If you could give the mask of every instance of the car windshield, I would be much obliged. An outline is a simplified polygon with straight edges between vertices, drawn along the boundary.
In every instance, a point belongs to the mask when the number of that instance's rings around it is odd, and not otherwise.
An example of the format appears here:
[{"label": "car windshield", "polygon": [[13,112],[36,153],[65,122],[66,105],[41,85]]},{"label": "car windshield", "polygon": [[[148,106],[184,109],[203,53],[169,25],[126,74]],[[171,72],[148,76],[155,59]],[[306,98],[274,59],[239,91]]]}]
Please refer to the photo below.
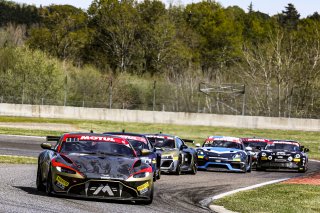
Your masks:
[{"label": "car windshield", "polygon": [[250,147],[254,150],[252,151],[257,151],[257,150],[265,148],[267,144],[267,142],[256,141],[252,141],[248,142],[244,141],[246,142],[243,142],[245,146],[246,147]]},{"label": "car windshield", "polygon": [[210,140],[205,142],[204,147],[220,147],[227,148],[242,149],[242,147],[240,143],[228,141],[222,140]]},{"label": "car windshield", "polygon": [[299,151],[300,149],[300,147],[299,146],[295,144],[279,143],[272,143],[274,144],[270,144],[266,146],[266,149],[271,150],[277,150],[292,151]]},{"label": "car windshield", "polygon": [[149,148],[147,143],[137,140],[129,139],[127,139],[131,145],[132,145],[135,150],[137,150],[148,149],[149,151]]},{"label": "car windshield", "polygon": [[60,152],[67,153],[82,153],[99,154],[113,155],[130,157],[134,157],[135,155],[133,150],[131,147],[124,144],[109,142],[86,141],[85,141],[77,141],[73,142],[63,142],[61,148]]},{"label": "car windshield", "polygon": [[154,138],[151,140],[155,143],[154,144],[153,143],[154,147],[159,148],[175,148],[175,141],[171,139],[158,138]]}]

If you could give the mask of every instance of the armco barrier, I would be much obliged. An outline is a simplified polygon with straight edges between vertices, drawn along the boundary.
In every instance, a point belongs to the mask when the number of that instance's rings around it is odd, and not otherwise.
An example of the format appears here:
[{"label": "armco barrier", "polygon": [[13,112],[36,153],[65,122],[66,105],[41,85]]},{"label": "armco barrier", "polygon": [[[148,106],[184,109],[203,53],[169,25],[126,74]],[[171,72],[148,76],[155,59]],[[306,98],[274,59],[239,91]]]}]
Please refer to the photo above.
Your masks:
[{"label": "armco barrier", "polygon": [[60,106],[38,105],[32,105],[10,104],[0,103],[0,115],[5,116],[19,116],[30,117],[53,118],[78,119],[101,120],[105,120],[123,122],[163,123],[168,124],[194,125],[213,126],[244,128],[274,129],[295,130],[316,131],[320,131],[320,120],[318,119],[277,118],[254,116],[218,115],[214,114],[196,113],[173,112],[151,111],[131,110],[113,109],[91,108]]}]

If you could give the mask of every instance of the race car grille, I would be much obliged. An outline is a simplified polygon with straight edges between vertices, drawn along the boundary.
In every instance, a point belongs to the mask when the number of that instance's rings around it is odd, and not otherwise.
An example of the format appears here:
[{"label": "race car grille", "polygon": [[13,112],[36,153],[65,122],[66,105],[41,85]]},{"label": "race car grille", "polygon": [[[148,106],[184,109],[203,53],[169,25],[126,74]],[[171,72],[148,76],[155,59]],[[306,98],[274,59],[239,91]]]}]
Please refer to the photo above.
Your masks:
[{"label": "race car grille", "polygon": [[121,183],[122,182],[112,181],[87,181],[87,182],[70,187],[68,194],[73,195],[77,195],[90,197],[105,198],[128,198],[137,197],[137,191],[134,189]]},{"label": "race car grille", "polygon": [[284,168],[291,169],[297,169],[298,167],[299,166],[295,163],[291,162],[262,162],[260,165],[265,168],[281,168],[286,169]]},{"label": "race car grille", "polygon": [[161,162],[161,167],[170,167],[173,161],[174,160],[165,160]]},{"label": "race car grille", "polygon": [[241,164],[237,163],[231,163],[232,168],[235,169],[241,169]]},{"label": "race car grille", "polygon": [[225,165],[215,164],[209,164],[208,166],[208,170],[210,168],[223,169],[227,169],[229,168]]}]

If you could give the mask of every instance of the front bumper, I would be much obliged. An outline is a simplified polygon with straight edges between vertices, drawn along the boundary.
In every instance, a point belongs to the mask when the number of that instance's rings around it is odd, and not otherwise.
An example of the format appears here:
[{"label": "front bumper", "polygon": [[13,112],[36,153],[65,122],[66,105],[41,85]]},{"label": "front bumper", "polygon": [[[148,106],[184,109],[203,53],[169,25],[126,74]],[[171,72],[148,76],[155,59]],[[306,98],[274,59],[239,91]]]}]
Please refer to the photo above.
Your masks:
[{"label": "front bumper", "polygon": [[198,159],[198,169],[211,170],[224,170],[229,171],[242,172],[246,166],[244,162],[240,161],[229,160],[225,158],[214,158],[206,160],[205,160],[203,156],[199,156]]},{"label": "front bumper", "polygon": [[169,159],[161,159],[161,172],[167,172],[172,173],[170,172],[175,172],[177,167],[178,161],[179,160]]},{"label": "front bumper", "polygon": [[264,158],[260,158],[257,162],[257,168],[268,169],[284,169],[295,170],[299,170],[305,166],[305,159],[294,159],[291,161],[286,160],[288,159],[275,159],[269,160]]},{"label": "front bumper", "polygon": [[56,194],[69,196],[74,197],[78,197],[98,199],[121,200],[146,200],[150,198],[152,191],[153,183],[152,179],[148,180],[132,181],[128,181],[95,179],[76,179],[65,176],[60,175],[56,175],[53,179],[53,193]]}]

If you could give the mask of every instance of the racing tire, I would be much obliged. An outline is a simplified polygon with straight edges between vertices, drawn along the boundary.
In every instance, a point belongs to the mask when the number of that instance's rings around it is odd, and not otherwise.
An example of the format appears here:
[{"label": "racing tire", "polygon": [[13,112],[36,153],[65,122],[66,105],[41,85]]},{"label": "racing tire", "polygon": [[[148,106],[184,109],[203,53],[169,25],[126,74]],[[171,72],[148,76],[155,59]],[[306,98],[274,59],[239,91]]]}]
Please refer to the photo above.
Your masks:
[{"label": "racing tire", "polygon": [[152,182],[152,186],[150,194],[149,199],[145,200],[141,200],[135,202],[138,204],[148,205],[152,204],[153,200],[154,190],[154,185]]},{"label": "racing tire", "polygon": [[251,161],[249,169],[246,171],[249,173],[251,173],[252,169],[252,163]]},{"label": "racing tire", "polygon": [[53,192],[52,185],[52,177],[51,170],[49,170],[46,183],[46,193],[48,196],[52,196],[52,190]]},{"label": "racing tire", "polygon": [[41,174],[42,174],[40,165],[38,164],[37,174],[36,183],[36,187],[38,191],[45,191],[46,189],[42,182],[42,178]]},{"label": "racing tire", "polygon": [[159,169],[157,173],[156,178],[158,181],[161,177],[161,169]]},{"label": "racing tire", "polygon": [[181,175],[181,163],[179,160],[178,162],[175,173],[177,175]]},{"label": "racing tire", "polygon": [[191,174],[195,175],[197,172],[197,166],[195,162],[194,165],[193,163],[191,170],[192,168],[191,173]]},{"label": "racing tire", "polygon": [[300,173],[304,173],[308,170],[307,169],[306,167],[301,167],[304,169],[300,170],[300,167],[298,171]]}]

